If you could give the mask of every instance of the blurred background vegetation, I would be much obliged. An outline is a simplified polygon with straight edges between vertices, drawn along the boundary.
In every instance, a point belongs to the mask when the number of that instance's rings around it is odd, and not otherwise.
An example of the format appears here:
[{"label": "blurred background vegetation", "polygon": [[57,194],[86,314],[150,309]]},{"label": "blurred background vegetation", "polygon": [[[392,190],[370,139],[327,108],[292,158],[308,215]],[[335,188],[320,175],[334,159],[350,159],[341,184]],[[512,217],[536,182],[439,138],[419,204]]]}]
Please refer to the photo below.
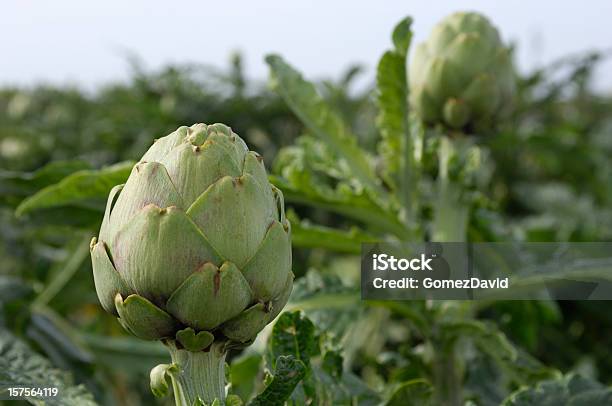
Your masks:
[{"label": "blurred background vegetation", "polygon": [[[245,79],[240,55],[231,55],[227,68],[220,70],[194,65],[169,66],[153,73],[133,62],[130,81],[107,84],[93,91],[51,85],[0,89],[0,326],[0,377],[22,362],[1,354],[14,354],[16,341],[45,358],[26,358],[34,365],[49,365],[71,373],[72,379],[60,374],[58,382],[68,379],[84,384],[101,404],[154,404],[148,385],[148,372],[154,364],[167,360],[165,350],[156,344],[143,343],[126,335],[113,317],[103,312],[95,295],[89,260],[88,242],[100,220],[100,201],[83,202],[77,207],[36,211],[15,217],[15,209],[26,197],[76,171],[96,169],[122,161],[137,160],[153,141],[184,124],[226,122],[254,149],[260,152],[271,170],[279,149],[293,144],[306,130],[282,99],[261,83]],[[526,241],[611,241],[612,230],[612,95],[596,92],[592,85],[594,70],[605,56],[595,52],[572,56],[521,77],[515,115],[497,136],[482,140],[497,163],[493,174],[494,206],[483,207],[472,220],[471,239],[494,240],[505,234]],[[612,314],[609,302],[501,302],[481,310],[480,319],[494,320],[512,341],[547,366],[566,372],[575,370],[609,385],[612,381]],[[364,148],[374,150],[378,135],[374,125],[376,109],[373,85],[357,91],[353,82],[364,72],[356,65],[332,79],[316,83],[324,97],[349,124]],[[304,278],[308,269],[331,269],[330,274],[356,273],[357,268],[350,258],[310,248],[295,248],[295,274],[304,286],[310,282]],[[354,371],[371,384],[408,370],[367,351],[357,354]],[[323,224],[349,228],[349,220],[297,204],[291,210]]]}]

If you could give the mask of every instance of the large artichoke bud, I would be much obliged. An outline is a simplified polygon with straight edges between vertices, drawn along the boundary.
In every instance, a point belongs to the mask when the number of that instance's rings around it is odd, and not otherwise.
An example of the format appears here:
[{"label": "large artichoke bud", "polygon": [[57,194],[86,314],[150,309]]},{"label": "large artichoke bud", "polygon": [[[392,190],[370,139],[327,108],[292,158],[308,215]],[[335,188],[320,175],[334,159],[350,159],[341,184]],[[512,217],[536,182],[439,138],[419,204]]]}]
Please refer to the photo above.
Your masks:
[{"label": "large artichoke bud", "polygon": [[190,127],[181,127],[171,134],[156,141],[134,167],[126,183],[113,188],[110,193],[98,239],[92,240],[91,251],[96,290],[103,309],[118,316],[123,326],[138,337],[151,340],[161,339],[177,348],[195,352],[207,349],[214,341],[237,346],[246,344],[253,340],[261,329],[275,317],[285,305],[292,288],[290,225],[285,217],[282,193],[268,182],[266,171],[260,155],[248,149],[243,140],[224,124],[197,124]]},{"label": "large artichoke bud", "polygon": [[411,61],[409,68],[410,104],[427,124],[442,123],[454,129],[461,129],[465,127],[487,128],[494,124],[495,120],[508,111],[514,94],[515,80],[509,49],[504,47],[497,29],[491,24],[487,18],[477,13],[456,13],[449,16],[436,25],[428,39],[417,47]]}]

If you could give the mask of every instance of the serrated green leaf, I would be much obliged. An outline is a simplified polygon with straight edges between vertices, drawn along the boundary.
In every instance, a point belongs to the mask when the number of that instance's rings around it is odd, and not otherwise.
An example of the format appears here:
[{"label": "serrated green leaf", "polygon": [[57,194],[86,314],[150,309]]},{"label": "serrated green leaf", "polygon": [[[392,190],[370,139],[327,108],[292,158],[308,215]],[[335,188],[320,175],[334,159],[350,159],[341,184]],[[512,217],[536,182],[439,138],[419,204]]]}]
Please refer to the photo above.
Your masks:
[{"label": "serrated green leaf", "polygon": [[331,251],[354,254],[359,254],[361,251],[361,243],[369,241],[375,241],[375,237],[362,231],[355,227],[348,231],[343,231],[328,227],[312,224],[306,221],[291,220],[291,234],[292,244],[297,247],[308,248],[325,248]]},{"label": "serrated green leaf", "polygon": [[350,218],[358,220],[368,225],[377,230],[385,230],[398,236],[399,237],[406,236],[406,230],[393,213],[385,211],[378,206],[366,195],[359,195],[344,193],[322,193],[320,189],[310,182],[289,183],[286,179],[274,176],[270,176],[270,181],[282,191],[286,202],[303,204],[337,213]]},{"label": "serrated green leaf", "polygon": [[[321,309],[310,312],[316,314],[321,313],[322,318],[317,318],[317,323],[307,328],[301,327],[300,323],[309,320],[297,313],[289,313],[282,321],[282,331],[276,331],[277,337],[273,332],[269,340],[269,349],[273,346],[275,338],[284,345],[277,345],[275,349],[282,349],[299,354],[308,353],[307,371],[302,381],[294,390],[289,404],[354,405],[371,406],[380,405],[380,398],[367,384],[349,371],[344,370],[343,355],[347,353],[346,342],[341,354],[337,346],[340,341],[344,342],[342,330],[348,325],[353,325],[358,318],[353,309],[361,309],[358,305],[359,299],[357,294],[350,305],[343,305],[342,309]],[[347,288],[334,283],[330,275],[324,275],[330,278],[330,286],[325,287],[325,278],[316,278],[311,270],[306,278],[302,278],[298,283],[306,281],[306,287],[298,288],[298,297],[311,296],[314,304],[318,303],[317,299],[323,297],[321,289],[326,289],[329,293],[335,290],[345,291]],[[306,330],[308,336],[313,336],[312,348],[306,351],[300,349],[309,347],[299,336],[299,332]]]},{"label": "serrated green leaf", "polygon": [[55,184],[46,187],[35,194],[25,199],[16,209],[16,215],[21,216],[31,211],[69,205],[82,205],[86,207],[95,206],[103,210],[103,206],[110,189],[114,186],[125,182],[134,163],[130,161],[120,163],[97,170],[84,170],[73,173]]},{"label": "serrated green leaf", "polygon": [[575,374],[568,374],[560,379],[544,381],[534,386],[520,389],[508,397],[502,404],[504,406],[557,406],[561,405],[574,406],[595,406],[612,404],[612,388],[605,386],[598,382],[590,380]]},{"label": "serrated green leaf", "polygon": [[279,55],[267,55],[266,60],[271,70],[272,87],[277,91],[289,106],[311,132],[324,142],[344,160],[345,160],[356,178],[373,191],[382,195],[387,195],[381,187],[365,152],[357,145],[357,139],[343,121],[321,97],[313,84],[303,79],[302,75],[289,65]]},{"label": "serrated green leaf", "polygon": [[[75,385],[71,374],[53,367],[49,361],[29,348],[25,343],[7,331],[0,331],[0,395],[5,395],[9,387],[56,387],[59,391],[58,397],[45,400],[45,404],[51,406],[96,406],[92,395],[81,385]],[[30,401],[36,401],[32,397]]]},{"label": "serrated green leaf", "polygon": [[377,119],[377,124],[382,137],[379,147],[380,152],[384,158],[385,170],[389,178],[399,188],[401,181],[401,172],[407,158],[404,154],[406,141],[409,136],[408,127],[408,94],[405,62],[405,57],[393,51],[387,51],[380,59],[377,70],[377,81],[379,113]]},{"label": "serrated green leaf", "polygon": [[279,152],[273,169],[279,176],[270,176],[270,180],[283,191],[286,201],[295,203],[304,204],[334,212],[367,224],[371,229],[385,233],[392,233],[400,237],[407,235],[405,227],[398,218],[394,198],[382,204],[380,200],[374,198],[354,177],[349,167],[340,160],[338,156],[324,144],[311,136],[301,136],[294,145],[283,149]]},{"label": "serrated green leaf", "polygon": [[413,222],[418,211],[417,204],[418,180],[419,170],[415,158],[415,149],[417,144],[413,138],[412,124],[410,119],[408,99],[409,95],[407,72],[407,55],[412,37],[411,25],[413,20],[409,16],[398,23],[393,32],[392,37],[395,48],[384,53],[379,62],[377,69],[377,101],[379,112],[377,119],[377,124],[381,134],[381,139],[378,148],[383,158],[384,165],[383,169],[385,180],[396,189],[401,203],[406,210],[407,221]]},{"label": "serrated green leaf", "polygon": [[397,24],[394,29],[392,33],[392,40],[395,47],[395,50],[398,54],[406,56],[408,52],[412,38],[412,33],[411,26],[413,21],[411,17],[406,17]]},{"label": "serrated green leaf", "polygon": [[59,182],[67,176],[75,172],[92,168],[89,164],[83,161],[76,160],[74,161],[57,161],[51,162],[33,172],[13,172],[0,169],[0,196],[4,196],[11,195],[15,197],[25,197],[48,185]]},{"label": "serrated green leaf", "polygon": [[314,322],[318,329],[335,335],[342,338],[359,318],[364,308],[361,304],[360,292],[358,288],[344,285],[338,276],[330,273],[323,274],[315,270],[309,270],[305,276],[295,281],[291,299],[285,310],[301,310]]},{"label": "serrated green leaf", "polygon": [[306,367],[309,367],[311,355],[316,352],[316,344],[314,335],[315,327],[311,321],[299,311],[285,312],[279,317],[274,325],[268,348],[268,362],[274,370],[276,360],[281,356],[290,355],[303,362]]},{"label": "serrated green leaf", "polygon": [[342,355],[337,351],[328,351],[324,354],[321,367],[324,371],[331,376],[336,379],[340,378],[342,374],[343,364],[342,366],[343,360]]},{"label": "serrated green leaf", "polygon": [[290,397],[298,383],[303,379],[306,374],[307,368],[303,362],[290,355],[291,356],[281,356],[276,359],[275,364],[276,365],[272,379],[263,391],[249,403],[249,406],[283,406],[286,400]]}]

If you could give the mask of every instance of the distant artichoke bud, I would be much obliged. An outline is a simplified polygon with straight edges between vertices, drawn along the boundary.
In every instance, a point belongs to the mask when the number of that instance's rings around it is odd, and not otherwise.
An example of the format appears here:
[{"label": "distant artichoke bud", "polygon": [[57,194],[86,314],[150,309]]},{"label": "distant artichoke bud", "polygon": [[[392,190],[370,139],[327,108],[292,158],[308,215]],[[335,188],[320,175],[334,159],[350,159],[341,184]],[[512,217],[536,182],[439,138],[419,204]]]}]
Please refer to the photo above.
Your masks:
[{"label": "distant artichoke bud", "polygon": [[424,121],[431,124],[440,123],[455,129],[490,127],[499,118],[508,112],[513,98],[515,86],[515,78],[509,50],[503,44],[496,28],[482,15],[475,13],[454,13],[436,25],[428,39],[417,47],[410,63],[409,70],[410,99],[411,105]]},{"label": "distant artichoke bud", "polygon": [[250,342],[285,306],[292,288],[290,225],[285,217],[282,193],[269,182],[261,156],[248,149],[243,140],[224,124],[197,124],[190,127],[181,127],[171,134],[156,141],[133,169],[126,183],[113,188],[110,193],[99,237],[92,241],[91,251],[96,292],[105,310],[118,316],[123,326],[137,336],[146,339],[174,339],[186,350],[199,351],[220,340],[238,344]]}]

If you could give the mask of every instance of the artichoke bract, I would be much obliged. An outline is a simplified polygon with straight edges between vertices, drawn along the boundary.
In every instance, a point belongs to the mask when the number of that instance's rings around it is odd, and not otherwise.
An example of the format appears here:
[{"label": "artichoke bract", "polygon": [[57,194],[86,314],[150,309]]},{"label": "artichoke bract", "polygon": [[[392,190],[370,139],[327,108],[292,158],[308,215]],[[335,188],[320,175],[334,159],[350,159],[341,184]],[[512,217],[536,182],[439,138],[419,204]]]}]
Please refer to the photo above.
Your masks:
[{"label": "artichoke bract", "polygon": [[513,99],[515,84],[515,78],[509,49],[505,47],[496,28],[482,14],[470,13],[454,13],[436,25],[426,41],[418,45],[410,62],[409,71],[410,103],[422,120],[431,124],[441,123],[453,129],[474,128],[489,128],[508,111]]},{"label": "artichoke bract", "polygon": [[190,127],[181,127],[169,135],[157,140],[134,167],[126,183],[113,188],[110,193],[98,239],[92,240],[91,252],[95,285],[100,302],[105,310],[117,316],[124,327],[138,337],[150,340],[162,339],[188,351],[202,351],[218,340],[239,346],[251,342],[263,327],[277,316],[288,300],[292,287],[290,225],[285,217],[283,197],[280,191],[269,183],[262,159],[257,153],[249,150],[243,140],[224,124],[197,124]]}]

